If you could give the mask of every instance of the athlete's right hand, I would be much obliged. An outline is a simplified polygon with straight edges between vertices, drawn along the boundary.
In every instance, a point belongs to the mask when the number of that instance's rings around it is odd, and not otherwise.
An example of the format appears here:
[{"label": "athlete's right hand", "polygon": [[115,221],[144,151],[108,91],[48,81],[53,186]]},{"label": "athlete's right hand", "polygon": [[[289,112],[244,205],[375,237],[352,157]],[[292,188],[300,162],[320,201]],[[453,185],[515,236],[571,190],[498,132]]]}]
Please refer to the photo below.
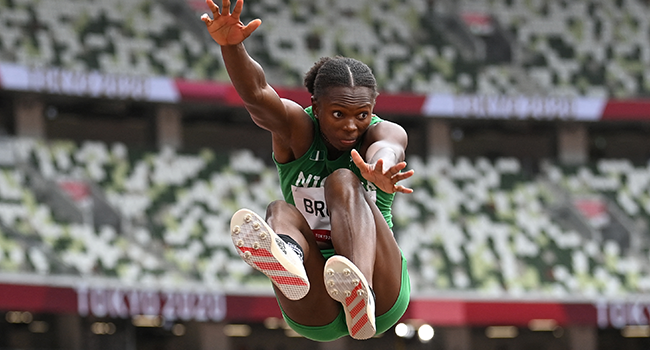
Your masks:
[{"label": "athlete's right hand", "polygon": [[211,0],[206,0],[206,3],[212,12],[213,19],[206,13],[201,16],[201,20],[205,22],[208,30],[213,39],[220,45],[225,46],[238,44],[244,41],[255,30],[261,25],[261,20],[257,19],[253,20],[246,25],[241,22],[240,17],[243,6],[243,0],[237,0],[232,13],[230,11],[230,0],[223,0],[221,12],[218,6]]}]

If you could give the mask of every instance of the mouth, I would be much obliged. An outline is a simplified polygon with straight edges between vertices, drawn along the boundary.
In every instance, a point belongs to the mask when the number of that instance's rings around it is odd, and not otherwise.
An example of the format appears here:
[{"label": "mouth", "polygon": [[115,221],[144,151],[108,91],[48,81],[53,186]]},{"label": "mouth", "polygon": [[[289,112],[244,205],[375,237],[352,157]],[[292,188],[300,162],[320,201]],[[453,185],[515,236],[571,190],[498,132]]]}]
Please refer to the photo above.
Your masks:
[{"label": "mouth", "polygon": [[355,139],[340,139],[339,141],[342,146],[343,149],[349,149],[353,147],[357,142],[359,140]]},{"label": "mouth", "polygon": [[[358,138],[351,138],[337,139],[333,138],[330,140],[321,130],[321,135],[324,140],[332,147],[341,151],[350,149],[358,142]],[[334,142],[331,141],[336,141]]]}]

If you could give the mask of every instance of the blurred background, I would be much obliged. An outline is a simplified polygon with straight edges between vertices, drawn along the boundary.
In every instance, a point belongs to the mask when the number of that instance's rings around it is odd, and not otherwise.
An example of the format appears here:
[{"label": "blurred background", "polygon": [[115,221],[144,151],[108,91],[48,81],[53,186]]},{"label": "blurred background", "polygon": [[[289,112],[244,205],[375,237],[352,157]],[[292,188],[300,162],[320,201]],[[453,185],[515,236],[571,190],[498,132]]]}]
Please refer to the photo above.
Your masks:
[{"label": "blurred background", "polygon": [[348,338],[321,344],[296,336],[283,322],[268,279],[243,263],[231,246],[228,223],[233,212],[244,206],[262,214],[270,201],[281,198],[267,132],[254,126],[228,79],[218,45],[212,41],[199,18],[208,9],[201,0],[0,0],[0,316],[0,349],[341,349],[533,349],[587,350],[650,349],[650,3],[646,0],[246,0],[242,21],[261,18],[264,24],[245,42],[250,53],[265,69],[269,81],[281,95],[307,105],[310,101],[301,76],[322,56],[345,55],[364,61],[374,70],[381,92],[374,112],[405,127],[411,137],[406,161],[416,174],[405,183],[416,190],[412,195],[397,195],[394,207],[395,235],[410,265],[412,304],[400,323],[382,335],[361,343]]}]

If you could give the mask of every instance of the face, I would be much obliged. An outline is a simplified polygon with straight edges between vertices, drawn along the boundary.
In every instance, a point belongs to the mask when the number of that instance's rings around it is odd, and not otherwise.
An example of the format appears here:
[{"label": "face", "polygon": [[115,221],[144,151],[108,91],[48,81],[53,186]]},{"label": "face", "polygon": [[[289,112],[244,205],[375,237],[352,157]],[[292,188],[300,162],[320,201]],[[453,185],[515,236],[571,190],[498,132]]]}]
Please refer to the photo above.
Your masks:
[{"label": "face", "polygon": [[334,87],[328,89],[326,93],[321,96],[317,99],[312,99],[313,109],[319,120],[322,135],[326,142],[330,151],[346,151],[352,149],[368,128],[370,124],[375,101],[373,90],[367,87]]}]

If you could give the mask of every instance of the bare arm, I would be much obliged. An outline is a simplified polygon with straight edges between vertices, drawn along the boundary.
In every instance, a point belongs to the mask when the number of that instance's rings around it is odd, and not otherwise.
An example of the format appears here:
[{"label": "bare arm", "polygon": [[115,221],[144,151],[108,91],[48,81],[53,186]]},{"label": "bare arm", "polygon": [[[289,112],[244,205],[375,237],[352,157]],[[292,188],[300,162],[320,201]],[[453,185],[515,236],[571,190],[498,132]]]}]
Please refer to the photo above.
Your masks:
[{"label": "bare arm", "polygon": [[272,132],[278,133],[282,133],[282,129],[288,127],[288,116],[287,105],[295,104],[291,101],[281,99],[276,92],[267,82],[262,67],[248,55],[244,47],[243,42],[239,44],[230,46],[221,46],[223,58],[226,68],[233,84],[238,94],[242,99],[254,122],[259,126]]},{"label": "bare arm", "polygon": [[405,172],[401,172],[406,166],[406,162],[404,162],[406,146],[408,142],[408,138],[404,129],[400,126],[394,123],[388,121],[384,121],[370,128],[366,137],[367,148],[362,148],[363,156],[355,150],[352,151],[352,159],[360,170],[363,177],[377,186],[383,191],[389,193],[398,192],[407,193],[411,193],[414,191],[396,183],[412,176],[415,171],[411,170]]},{"label": "bare arm", "polygon": [[245,48],[243,42],[255,30],[261,25],[261,20],[256,19],[245,25],[241,22],[240,17],[243,6],[243,0],[237,0],[234,9],[230,12],[230,0],[223,0],[221,9],[211,0],[205,0],[213,15],[212,19],[205,13],[201,18],[205,23],[211,36],[221,47],[224,63],[233,85],[249,111],[254,121],[261,127],[272,131],[276,129],[276,125],[281,126],[281,117],[285,115],[283,102],[271,86],[267,84],[264,72],[261,66],[250,57]]},{"label": "bare arm", "polygon": [[[211,0],[205,0],[213,15],[212,20],[206,13],[201,17],[213,39],[221,46],[223,60],[232,83],[254,122],[259,126],[271,132],[273,136],[273,149],[279,162],[292,160],[299,156],[304,147],[312,141],[304,137],[311,129],[311,122],[301,106],[290,100],[280,98],[274,89],[267,83],[264,71],[260,65],[250,57],[245,48],[243,41],[255,31],[261,24],[261,20],[257,19],[253,20],[246,25],[241,22],[240,17],[243,6],[243,0],[237,0],[234,9],[230,12],[230,0],[223,0],[221,9]],[[293,137],[298,135],[302,137]]]}]

